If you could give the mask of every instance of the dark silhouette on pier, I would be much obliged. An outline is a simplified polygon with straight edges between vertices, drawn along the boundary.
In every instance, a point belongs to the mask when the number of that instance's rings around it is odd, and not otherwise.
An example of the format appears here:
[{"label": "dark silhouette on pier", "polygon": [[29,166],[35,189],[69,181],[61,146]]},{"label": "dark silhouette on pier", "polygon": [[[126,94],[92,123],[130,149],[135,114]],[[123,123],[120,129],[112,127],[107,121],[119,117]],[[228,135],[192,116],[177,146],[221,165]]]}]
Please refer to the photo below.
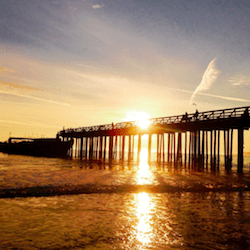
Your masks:
[{"label": "dark silhouette on pier", "polygon": [[[237,166],[239,174],[243,172],[243,156],[244,130],[248,130],[250,126],[249,107],[240,107],[238,108],[226,109],[201,112],[196,111],[196,113],[149,119],[150,125],[145,129],[140,128],[138,121],[124,122],[113,124],[109,124],[62,130],[58,134],[65,141],[71,139],[75,141],[75,149],[71,148],[68,152],[68,155],[83,160],[103,160],[107,159],[111,162],[113,158],[117,158],[118,146],[120,150],[119,159],[124,161],[125,153],[125,141],[128,141],[128,161],[133,159],[135,135],[137,137],[138,153],[138,158],[141,150],[141,136],[148,133],[148,157],[150,162],[151,156],[152,135],[156,134],[157,138],[157,162],[173,162],[175,168],[182,165],[191,169],[201,171],[209,166],[214,171],[219,170],[220,164],[220,136],[224,136],[224,161],[226,170],[230,170],[232,166],[233,132],[237,129],[238,146],[238,162]],[[128,140],[124,139],[128,137]]]}]

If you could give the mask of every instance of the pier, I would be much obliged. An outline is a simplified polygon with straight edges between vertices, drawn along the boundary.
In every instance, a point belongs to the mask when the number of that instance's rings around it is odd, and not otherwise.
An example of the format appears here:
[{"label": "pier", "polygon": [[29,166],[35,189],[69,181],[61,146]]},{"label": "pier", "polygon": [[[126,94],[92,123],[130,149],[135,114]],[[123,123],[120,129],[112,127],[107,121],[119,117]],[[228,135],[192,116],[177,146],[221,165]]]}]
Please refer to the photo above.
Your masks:
[{"label": "pier", "polygon": [[[73,138],[75,146],[68,151],[68,157],[84,160],[98,160],[103,161],[107,160],[111,162],[115,159],[123,161],[125,158],[129,160],[134,160],[134,154],[137,150],[137,159],[139,160],[142,144],[142,136],[147,135],[148,160],[150,163],[152,151],[152,136],[156,137],[156,144],[157,162],[160,164],[164,163],[173,164],[174,168],[182,166],[186,168],[198,171],[202,171],[209,168],[214,172],[220,169],[221,162],[224,162],[225,170],[229,171],[232,167],[233,137],[236,133],[237,143],[237,169],[238,173],[243,173],[243,168],[244,130],[248,130],[250,126],[250,121],[249,112],[250,106],[243,107],[202,112],[195,111],[195,113],[149,119],[147,128],[140,128],[139,121],[123,122],[119,123],[67,129],[58,132],[58,135],[65,141]],[[224,159],[220,158],[222,154]]]}]

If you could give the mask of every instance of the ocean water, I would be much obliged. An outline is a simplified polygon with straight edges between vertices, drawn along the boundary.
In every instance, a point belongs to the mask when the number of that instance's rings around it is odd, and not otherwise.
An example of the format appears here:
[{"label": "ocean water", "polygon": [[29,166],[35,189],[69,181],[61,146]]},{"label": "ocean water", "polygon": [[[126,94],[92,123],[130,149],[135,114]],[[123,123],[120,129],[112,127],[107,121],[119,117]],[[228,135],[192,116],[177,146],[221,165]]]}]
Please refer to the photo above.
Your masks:
[{"label": "ocean water", "polygon": [[116,162],[103,164],[96,162],[84,162],[76,160],[69,160],[0,154],[0,249],[250,249],[250,177],[247,163],[243,175],[237,175],[236,170],[228,174],[222,171],[215,173],[208,172],[196,173],[180,167],[177,172],[173,167],[167,165],[147,164],[147,157],[142,157],[139,163]]}]

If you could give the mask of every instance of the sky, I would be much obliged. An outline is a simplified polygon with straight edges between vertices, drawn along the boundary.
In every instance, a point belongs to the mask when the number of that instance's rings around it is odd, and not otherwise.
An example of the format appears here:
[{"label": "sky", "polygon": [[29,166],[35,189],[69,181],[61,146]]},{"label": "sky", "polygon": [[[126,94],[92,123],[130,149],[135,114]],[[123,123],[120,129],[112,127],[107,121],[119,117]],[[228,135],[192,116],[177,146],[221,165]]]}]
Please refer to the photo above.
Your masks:
[{"label": "sky", "polygon": [[94,0],[0,0],[0,141],[7,140],[9,136],[53,137],[62,129],[121,122],[131,118],[130,114],[146,113],[152,118],[193,113],[196,109],[203,111],[246,106],[250,106],[250,42],[250,1],[237,0]]}]

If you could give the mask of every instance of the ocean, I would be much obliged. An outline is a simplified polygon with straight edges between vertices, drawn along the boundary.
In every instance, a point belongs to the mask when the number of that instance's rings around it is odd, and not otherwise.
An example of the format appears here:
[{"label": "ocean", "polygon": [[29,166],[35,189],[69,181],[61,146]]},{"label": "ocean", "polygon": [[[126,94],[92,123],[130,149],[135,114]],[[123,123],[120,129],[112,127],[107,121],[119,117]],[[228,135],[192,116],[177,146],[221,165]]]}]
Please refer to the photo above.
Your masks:
[{"label": "ocean", "polygon": [[229,173],[225,173],[222,166],[220,172],[193,172],[183,167],[176,170],[171,165],[163,164],[159,165],[154,162],[149,165],[146,157],[141,157],[140,162],[115,162],[111,163],[87,162],[76,160],[45,158],[0,154],[0,249],[150,249],[250,249],[250,179],[248,158],[244,159],[246,163],[244,174],[239,176],[235,168]]}]

